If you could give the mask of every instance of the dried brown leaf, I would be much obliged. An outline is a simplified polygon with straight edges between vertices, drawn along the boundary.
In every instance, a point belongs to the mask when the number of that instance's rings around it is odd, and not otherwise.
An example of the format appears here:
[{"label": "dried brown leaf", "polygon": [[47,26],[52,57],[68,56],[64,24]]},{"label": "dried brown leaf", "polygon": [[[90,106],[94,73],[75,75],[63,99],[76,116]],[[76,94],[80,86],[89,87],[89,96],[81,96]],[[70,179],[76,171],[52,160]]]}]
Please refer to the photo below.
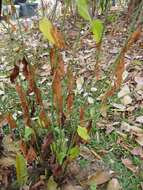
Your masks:
[{"label": "dried brown leaf", "polygon": [[31,162],[35,160],[37,156],[35,151],[33,147],[30,145],[30,147],[28,151],[26,156],[26,160],[29,162]]},{"label": "dried brown leaf", "polygon": [[15,64],[11,74],[10,75],[10,80],[13,84],[14,83],[16,79],[19,74],[19,66],[16,65]]},{"label": "dried brown leaf", "polygon": [[62,34],[59,32],[57,28],[53,26],[52,29],[51,33],[55,42],[55,46],[62,49],[66,47]]},{"label": "dried brown leaf", "polygon": [[19,145],[19,147],[24,156],[25,158],[27,154],[27,148],[25,142],[22,140],[20,140]]},{"label": "dried brown leaf", "polygon": [[23,71],[22,69],[23,75],[24,75],[26,79],[28,79],[29,71],[28,72],[29,68],[28,63],[25,57],[22,59],[23,69]]},{"label": "dried brown leaf", "polygon": [[53,135],[54,134],[50,133],[47,135],[48,136],[44,138],[44,142],[43,142],[41,150],[42,150],[42,154],[43,153],[47,152],[47,148],[48,149],[50,144],[52,143],[54,139],[53,140]]},{"label": "dried brown leaf", "polygon": [[137,167],[133,165],[132,161],[129,159],[121,159],[123,164],[126,166],[124,167],[126,167],[134,173],[135,173],[139,170],[138,169]]},{"label": "dried brown leaf", "polygon": [[118,180],[115,178],[114,178],[110,180],[107,186],[107,190],[121,190],[121,187]]},{"label": "dried brown leaf", "polygon": [[90,177],[89,178],[86,182],[83,182],[87,185],[91,185],[95,183],[96,185],[100,185],[105,183],[110,180],[110,179],[112,176],[113,175],[106,171],[97,171],[95,174]]},{"label": "dried brown leaf", "polygon": [[143,147],[143,135],[140,135],[135,139],[137,143]]}]

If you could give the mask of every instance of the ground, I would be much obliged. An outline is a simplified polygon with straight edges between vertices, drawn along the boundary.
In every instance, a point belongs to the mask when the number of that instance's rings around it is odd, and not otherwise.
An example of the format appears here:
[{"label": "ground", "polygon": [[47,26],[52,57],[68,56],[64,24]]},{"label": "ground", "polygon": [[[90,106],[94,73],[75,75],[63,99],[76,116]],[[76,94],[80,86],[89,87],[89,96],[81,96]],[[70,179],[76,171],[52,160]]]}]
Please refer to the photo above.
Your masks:
[{"label": "ground", "polygon": [[[69,63],[72,65],[74,75],[76,75],[76,87],[75,92],[78,104],[84,107],[87,117],[90,117],[93,121],[91,133],[91,139],[89,143],[81,147],[80,157],[68,168],[69,176],[63,189],[67,190],[78,189],[108,189],[117,190],[122,188],[124,190],[139,190],[143,189],[143,161],[142,163],[143,155],[143,102],[143,33],[140,38],[128,51],[125,56],[125,70],[123,76],[123,82],[119,90],[111,97],[107,103],[108,109],[100,110],[101,97],[107,88],[111,78],[111,72],[109,70],[112,66],[128,35],[128,26],[124,15],[113,11],[110,15],[104,37],[103,42],[100,61],[100,73],[101,77],[98,82],[94,73],[94,69],[96,56],[96,46],[90,32],[88,24],[85,21],[81,23],[81,19],[77,19],[76,24],[71,17],[64,23],[63,32],[67,45],[66,51],[61,51],[66,69]],[[32,64],[35,65],[38,85],[42,91],[42,95],[45,107],[49,107],[49,90],[51,86],[50,79],[50,70],[48,46],[46,40],[44,40],[38,30],[38,25],[34,24],[29,32],[22,32],[22,36],[16,32],[11,35],[11,40],[5,28],[1,29],[3,33],[0,37],[0,52],[1,56],[0,65],[0,114],[11,111],[18,124],[21,125],[21,110],[14,86],[15,85],[10,83],[9,74],[13,68],[13,63],[22,56],[22,50],[17,49],[23,38],[26,45],[25,51]],[[4,147],[5,154],[1,156],[0,162],[1,170],[6,170],[4,166],[10,163],[6,160],[2,157],[12,157],[12,151],[13,147]],[[10,132],[6,124],[4,127],[5,134]],[[13,131],[14,135],[19,135],[19,131],[21,127],[17,131]],[[60,27],[60,21],[55,24]],[[3,179],[0,173],[0,180]],[[88,103],[89,107],[85,110]],[[116,21],[117,16],[118,20]]]}]

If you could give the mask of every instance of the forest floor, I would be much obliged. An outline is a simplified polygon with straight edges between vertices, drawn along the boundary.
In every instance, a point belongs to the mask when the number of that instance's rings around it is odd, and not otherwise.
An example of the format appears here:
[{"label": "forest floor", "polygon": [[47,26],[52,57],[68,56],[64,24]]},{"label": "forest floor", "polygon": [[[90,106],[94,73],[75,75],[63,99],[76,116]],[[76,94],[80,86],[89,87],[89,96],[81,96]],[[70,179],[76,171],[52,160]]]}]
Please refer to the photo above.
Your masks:
[{"label": "forest floor", "polygon": [[[112,21],[118,16],[116,12],[111,12],[108,22],[103,42],[100,60],[100,72],[101,77],[98,83],[95,77],[94,70],[96,55],[96,46],[90,33],[88,24],[84,23],[79,20],[75,22],[70,18],[65,21],[63,28],[64,35],[68,47],[66,51],[62,51],[63,58],[66,68],[70,62],[72,65],[74,74],[76,74],[76,92],[80,102],[85,106],[85,98],[90,106],[89,112],[94,118],[91,134],[91,138],[90,143],[85,146],[81,146],[80,158],[69,167],[70,174],[67,185],[62,189],[67,190],[86,190],[89,184],[91,190],[117,190],[121,189],[126,190],[143,190],[143,35],[128,51],[125,56],[125,70],[123,76],[124,80],[118,92],[112,97],[108,103],[108,110],[103,110],[100,115],[98,112],[100,103],[100,97],[104,94],[104,89],[110,82],[110,75],[108,79],[104,76],[112,74],[108,72],[114,62],[122,47],[128,34],[128,26],[123,15],[118,21]],[[18,49],[21,38],[21,33],[11,35],[11,39],[4,29],[3,33],[0,37],[0,113],[1,114],[11,111],[15,119],[18,120],[21,118],[21,112],[15,90],[14,85],[10,83],[9,75],[13,67],[14,61],[21,58],[22,52]],[[51,73],[50,70],[48,46],[45,40],[44,41],[38,31],[38,26],[35,24],[30,30],[22,34],[22,38],[27,47],[25,50],[32,64],[36,66],[37,81],[42,93],[44,104],[47,108],[49,104],[47,98],[49,89],[51,85],[49,78]],[[15,150],[11,142],[9,135],[9,130],[5,124],[4,129],[3,149],[0,149],[0,184],[1,190],[4,190],[8,182],[11,170],[9,168],[13,162],[14,152]],[[5,171],[5,176],[1,173]],[[58,26],[62,23],[56,23]],[[75,176],[76,180],[72,178]],[[3,133],[1,129],[1,134]]]}]

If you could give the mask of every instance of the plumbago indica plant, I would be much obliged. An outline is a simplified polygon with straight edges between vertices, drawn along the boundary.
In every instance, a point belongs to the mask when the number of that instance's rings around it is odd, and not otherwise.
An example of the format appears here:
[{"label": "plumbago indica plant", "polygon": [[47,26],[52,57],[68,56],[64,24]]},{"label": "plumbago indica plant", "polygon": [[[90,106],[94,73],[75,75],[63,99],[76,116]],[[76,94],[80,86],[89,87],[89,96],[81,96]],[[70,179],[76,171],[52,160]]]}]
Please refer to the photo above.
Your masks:
[{"label": "plumbago indica plant", "polygon": [[[80,153],[80,143],[87,144],[90,140],[90,131],[92,127],[92,120],[95,115],[91,113],[92,116],[86,119],[84,106],[79,106],[75,92],[75,81],[76,77],[73,73],[72,69],[72,65],[68,64],[66,71],[63,58],[62,57],[61,51],[68,48],[65,42],[62,34],[47,17],[43,17],[39,22],[39,29],[42,33],[44,37],[50,45],[49,51],[51,71],[50,81],[51,79],[51,88],[49,92],[50,102],[48,110],[45,106],[42,97],[42,91],[38,86],[36,80],[36,75],[34,66],[30,62],[26,55],[14,65],[13,71],[10,75],[10,81],[14,84],[19,100],[22,111],[24,126],[25,124],[24,133],[20,133],[19,147],[19,151],[16,156],[16,167],[17,181],[20,188],[31,182],[31,176],[36,169],[36,176],[44,174],[48,180],[47,186],[55,184],[54,180],[60,183],[65,175],[69,163],[78,157]],[[114,78],[114,85],[111,85],[102,98],[100,109],[106,105],[108,97],[112,96],[120,87],[125,64],[124,60],[124,56],[127,51],[134,42],[137,41],[141,33],[141,25],[139,24],[136,29],[132,28],[131,32],[116,60],[113,74]],[[88,5],[86,0],[77,0],[77,6],[79,15],[84,19],[89,22],[90,28],[93,35],[93,39],[95,40],[97,52],[95,70],[95,75],[98,81],[100,78],[100,73],[99,60],[102,42],[105,26],[103,22],[99,19],[93,19],[90,15]],[[11,113],[7,113],[3,118],[6,119],[11,129],[19,128]],[[141,8],[140,7],[136,14],[136,19],[140,13]],[[37,115],[38,120],[33,120],[32,115]],[[24,75],[25,81],[21,81],[21,75]],[[44,180],[41,180],[41,185],[44,185]],[[29,103],[32,98],[33,105]],[[32,170],[31,172],[30,166],[32,166]],[[31,187],[34,183],[34,182],[33,180]]]}]

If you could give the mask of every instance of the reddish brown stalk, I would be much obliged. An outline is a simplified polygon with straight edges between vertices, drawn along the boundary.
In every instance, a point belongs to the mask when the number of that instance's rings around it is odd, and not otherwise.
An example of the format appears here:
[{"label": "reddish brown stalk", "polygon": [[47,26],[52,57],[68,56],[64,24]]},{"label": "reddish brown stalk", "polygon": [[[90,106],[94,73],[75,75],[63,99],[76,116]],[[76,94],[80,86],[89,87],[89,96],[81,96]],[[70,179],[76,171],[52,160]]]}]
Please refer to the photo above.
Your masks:
[{"label": "reddish brown stalk", "polygon": [[53,91],[54,103],[58,112],[61,114],[63,113],[63,104],[62,91],[62,87],[60,78],[59,73],[60,72],[56,72],[53,79],[52,87]]},{"label": "reddish brown stalk", "polygon": [[58,72],[58,76],[59,75],[61,79],[65,76],[64,65],[63,59],[62,56],[58,51],[59,50],[54,49],[56,48],[51,48],[50,53],[50,57],[51,71],[51,72],[53,76],[55,72]]},{"label": "reddish brown stalk", "polygon": [[29,110],[28,102],[26,96],[26,94],[21,85],[17,83],[16,86],[16,90],[18,94],[21,104],[23,112],[23,116],[25,123],[27,126],[31,126],[31,120]]},{"label": "reddish brown stalk", "polygon": [[11,113],[9,113],[6,115],[6,119],[11,129],[17,128],[17,126],[16,122],[13,117]]},{"label": "reddish brown stalk", "polygon": [[60,49],[62,49],[66,47],[62,34],[60,33],[56,27],[53,27],[51,33],[53,37],[55,42],[55,46]]},{"label": "reddish brown stalk", "polygon": [[46,113],[44,109],[41,109],[39,116],[40,120],[43,121],[45,128],[48,128],[51,124],[51,122],[49,118],[48,118]]}]

